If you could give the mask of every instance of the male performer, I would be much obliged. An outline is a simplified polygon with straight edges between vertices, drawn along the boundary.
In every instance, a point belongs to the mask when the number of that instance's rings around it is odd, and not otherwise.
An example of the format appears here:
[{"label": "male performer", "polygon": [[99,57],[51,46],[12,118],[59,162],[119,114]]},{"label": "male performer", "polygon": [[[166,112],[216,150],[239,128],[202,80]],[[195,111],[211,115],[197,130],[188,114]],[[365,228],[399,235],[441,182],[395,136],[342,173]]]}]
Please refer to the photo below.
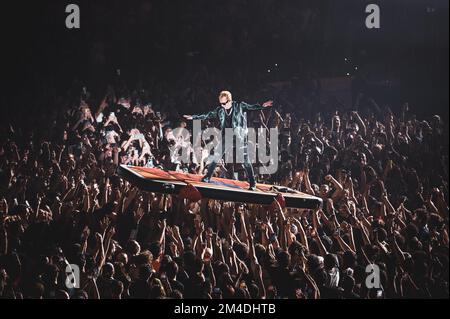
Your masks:
[{"label": "male performer", "polygon": [[[249,190],[256,190],[256,183],[252,166],[249,160],[247,152],[247,143],[246,139],[247,129],[247,116],[246,111],[259,110],[273,106],[273,101],[267,101],[261,105],[257,104],[251,105],[244,102],[236,102],[232,100],[232,94],[228,91],[222,91],[219,95],[219,100],[220,106],[207,113],[198,115],[184,115],[183,117],[189,120],[203,120],[211,118],[218,118],[220,123],[220,128],[224,134],[226,128],[236,129],[236,138],[240,138],[244,147],[244,166],[250,186]],[[217,164],[218,158],[215,158],[208,167],[207,174],[203,177],[202,181],[209,182],[212,175]],[[233,151],[231,150],[225,150],[225,143],[222,143],[222,149],[221,158],[226,151]]]}]

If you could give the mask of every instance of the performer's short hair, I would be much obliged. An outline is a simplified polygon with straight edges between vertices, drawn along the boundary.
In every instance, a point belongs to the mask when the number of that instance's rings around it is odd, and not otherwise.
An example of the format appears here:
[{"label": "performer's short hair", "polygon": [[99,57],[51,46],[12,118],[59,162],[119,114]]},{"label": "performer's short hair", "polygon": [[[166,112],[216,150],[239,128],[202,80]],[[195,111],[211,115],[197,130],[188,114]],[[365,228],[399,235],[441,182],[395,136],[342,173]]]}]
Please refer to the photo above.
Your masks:
[{"label": "performer's short hair", "polygon": [[220,99],[224,97],[225,97],[229,100],[227,101],[232,101],[232,96],[231,92],[227,91],[221,91],[219,95],[219,99]]}]

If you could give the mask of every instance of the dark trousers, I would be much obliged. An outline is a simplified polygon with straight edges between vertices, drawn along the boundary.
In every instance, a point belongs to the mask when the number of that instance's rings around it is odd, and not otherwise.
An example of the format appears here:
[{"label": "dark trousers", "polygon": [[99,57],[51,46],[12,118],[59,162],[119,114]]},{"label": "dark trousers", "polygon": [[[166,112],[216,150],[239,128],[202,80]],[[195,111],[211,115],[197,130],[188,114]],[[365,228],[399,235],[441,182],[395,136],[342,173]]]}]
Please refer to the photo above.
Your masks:
[{"label": "dark trousers", "polygon": [[[246,144],[243,149],[244,153],[244,162],[243,164],[250,186],[254,186],[256,185],[253,168],[251,163],[249,159]],[[232,145],[230,148],[225,149],[225,143],[222,143],[222,150],[219,157],[216,157],[208,166],[207,173],[205,176],[207,179],[211,178],[217,165],[217,163],[220,159],[224,157],[224,154],[231,152],[232,155],[234,149]]]}]

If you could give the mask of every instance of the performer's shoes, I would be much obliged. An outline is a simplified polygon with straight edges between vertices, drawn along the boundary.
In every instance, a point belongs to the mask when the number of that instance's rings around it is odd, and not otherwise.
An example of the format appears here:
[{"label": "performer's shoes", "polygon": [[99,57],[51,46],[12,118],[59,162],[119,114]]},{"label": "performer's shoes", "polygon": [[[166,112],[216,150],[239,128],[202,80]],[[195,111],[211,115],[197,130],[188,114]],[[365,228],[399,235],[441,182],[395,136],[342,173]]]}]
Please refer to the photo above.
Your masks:
[{"label": "performer's shoes", "polygon": [[206,176],[204,176],[201,180],[202,182],[209,183],[210,182],[210,178]]},{"label": "performer's shoes", "polygon": [[248,190],[254,191],[258,190],[256,188],[256,185],[250,185]]}]

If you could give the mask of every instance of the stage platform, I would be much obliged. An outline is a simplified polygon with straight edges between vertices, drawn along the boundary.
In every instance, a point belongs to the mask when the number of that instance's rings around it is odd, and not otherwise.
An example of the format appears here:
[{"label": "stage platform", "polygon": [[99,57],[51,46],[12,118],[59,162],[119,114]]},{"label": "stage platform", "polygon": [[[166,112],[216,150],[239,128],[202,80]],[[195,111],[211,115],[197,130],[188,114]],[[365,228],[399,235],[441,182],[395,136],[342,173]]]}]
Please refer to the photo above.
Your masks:
[{"label": "stage platform", "polygon": [[252,191],[248,190],[249,184],[246,182],[220,178],[212,178],[209,184],[201,181],[202,175],[188,174],[171,171],[165,171],[160,169],[120,165],[118,169],[118,174],[123,178],[142,190],[151,192],[177,195],[183,188],[189,184],[193,185],[201,194],[203,198],[207,198],[227,201],[270,205],[279,193],[282,193],[286,203],[286,207],[295,208],[316,208],[321,206],[322,202],[320,198],[281,186],[264,184],[257,184],[257,191]]}]

